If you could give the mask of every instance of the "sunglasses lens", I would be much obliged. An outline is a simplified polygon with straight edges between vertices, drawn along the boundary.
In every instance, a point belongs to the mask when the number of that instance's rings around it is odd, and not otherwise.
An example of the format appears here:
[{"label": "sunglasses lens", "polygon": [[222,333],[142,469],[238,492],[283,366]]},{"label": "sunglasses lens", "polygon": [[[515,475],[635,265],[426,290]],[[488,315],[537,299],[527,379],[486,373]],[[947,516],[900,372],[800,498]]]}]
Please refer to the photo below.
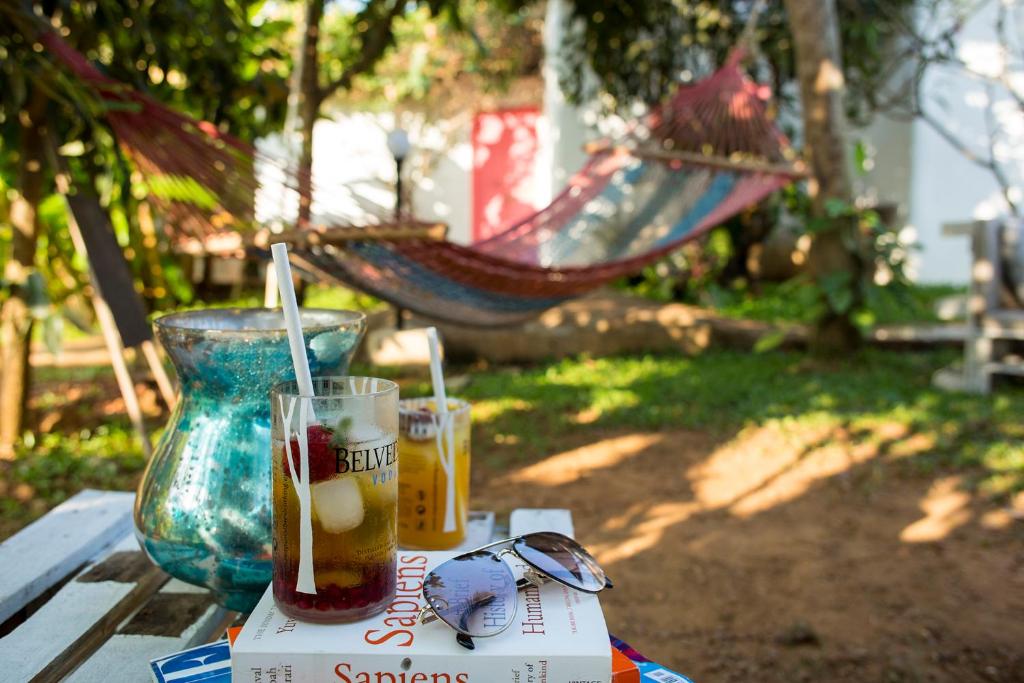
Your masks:
[{"label": "sunglasses lens", "polygon": [[515,615],[517,600],[516,581],[508,565],[491,552],[479,551],[457,557],[442,564],[429,573],[424,584],[423,593],[428,603],[440,619],[456,630],[471,636],[484,637],[500,633],[510,624]]},{"label": "sunglasses lens", "polygon": [[553,532],[540,532],[523,536],[514,544],[514,548],[521,558],[542,572],[563,583],[584,591],[596,592],[605,587],[606,581],[604,572],[593,557],[581,546],[569,537]]}]

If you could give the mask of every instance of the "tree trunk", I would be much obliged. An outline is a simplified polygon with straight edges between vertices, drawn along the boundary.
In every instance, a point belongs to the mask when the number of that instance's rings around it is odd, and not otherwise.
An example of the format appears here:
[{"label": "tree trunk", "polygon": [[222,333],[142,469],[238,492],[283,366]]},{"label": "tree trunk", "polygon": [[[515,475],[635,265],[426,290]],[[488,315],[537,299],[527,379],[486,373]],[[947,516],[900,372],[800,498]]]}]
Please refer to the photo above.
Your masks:
[{"label": "tree trunk", "polygon": [[[797,77],[800,84],[806,159],[812,172],[809,188],[815,218],[825,218],[828,200],[838,200],[850,206],[853,201],[852,178],[845,135],[846,123],[843,105],[844,84],[835,0],[784,0],[794,42]],[[836,306],[836,299],[826,300],[827,311],[820,319],[812,336],[812,346],[818,351],[835,352],[850,350],[860,343],[860,335],[851,320],[851,314],[860,302],[860,282],[863,275],[863,265],[857,249],[858,238],[853,220],[839,219],[815,235],[808,257],[808,269],[815,282],[825,290],[837,287],[848,289],[849,297],[840,305]]]},{"label": "tree trunk", "polygon": [[21,436],[29,386],[29,366],[28,362],[33,322],[27,298],[28,277],[33,270],[38,234],[38,205],[43,195],[45,129],[43,125],[46,102],[45,96],[38,92],[32,96],[29,107],[21,112],[21,143],[18,174],[18,194],[11,204],[10,219],[13,229],[11,256],[4,269],[4,277],[10,288],[10,294],[0,310],[0,414],[0,460],[14,457],[14,447]]},{"label": "tree trunk", "polygon": [[319,55],[318,46],[319,30],[324,8],[324,0],[309,0],[306,5],[302,28],[302,43],[299,55],[298,80],[292,87],[292,95],[295,99],[296,112],[299,118],[300,152],[298,167],[299,208],[298,218],[300,223],[308,221],[311,216],[312,187],[313,131],[318,114],[321,98],[321,91],[319,81]]}]

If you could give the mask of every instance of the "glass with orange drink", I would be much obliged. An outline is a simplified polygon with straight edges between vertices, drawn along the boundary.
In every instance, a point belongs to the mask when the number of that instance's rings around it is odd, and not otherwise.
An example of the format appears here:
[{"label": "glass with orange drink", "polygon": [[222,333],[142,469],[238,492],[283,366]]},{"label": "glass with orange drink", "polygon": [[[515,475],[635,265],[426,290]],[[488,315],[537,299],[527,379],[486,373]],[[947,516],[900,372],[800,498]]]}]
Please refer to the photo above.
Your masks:
[{"label": "glass with orange drink", "polygon": [[447,549],[457,546],[465,539],[468,514],[470,463],[470,405],[462,400],[448,399],[448,417],[438,414],[434,398],[400,400],[398,448],[401,460],[399,476],[399,510],[398,514],[399,542],[403,547],[423,549]]}]

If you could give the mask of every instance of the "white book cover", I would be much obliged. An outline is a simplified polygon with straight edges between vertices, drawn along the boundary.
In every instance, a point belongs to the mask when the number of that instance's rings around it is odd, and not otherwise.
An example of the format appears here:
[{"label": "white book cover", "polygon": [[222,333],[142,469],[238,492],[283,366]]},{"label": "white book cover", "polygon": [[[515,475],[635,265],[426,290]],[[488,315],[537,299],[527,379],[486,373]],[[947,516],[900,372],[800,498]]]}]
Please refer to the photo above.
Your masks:
[{"label": "white book cover", "polygon": [[[606,625],[597,596],[570,589],[554,582],[520,591],[515,619],[505,632],[488,638],[473,638],[477,649],[470,651],[457,644],[454,631],[440,620],[420,625],[416,619],[423,604],[422,583],[429,570],[458,553],[445,552],[398,551],[397,595],[386,611],[368,619],[348,624],[326,625],[298,621],[285,616],[276,607],[269,587],[232,646],[232,667],[234,683],[611,683],[611,653]],[[505,556],[517,575],[523,570],[514,556]]]}]

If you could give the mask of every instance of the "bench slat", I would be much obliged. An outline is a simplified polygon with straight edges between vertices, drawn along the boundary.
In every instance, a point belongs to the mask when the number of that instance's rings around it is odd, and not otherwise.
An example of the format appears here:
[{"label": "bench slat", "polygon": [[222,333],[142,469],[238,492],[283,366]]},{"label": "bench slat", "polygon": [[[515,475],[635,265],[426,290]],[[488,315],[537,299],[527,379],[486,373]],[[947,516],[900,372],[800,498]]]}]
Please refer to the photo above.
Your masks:
[{"label": "bench slat", "polygon": [[130,493],[85,490],[60,505],[43,517],[0,544],[0,613],[1,624],[23,607],[131,531],[132,527],[131,516],[134,495]]},{"label": "bench slat", "polygon": [[6,637],[0,640],[0,662],[5,662],[4,680],[25,681],[53,681],[70,672],[100,647],[123,620],[131,614],[167,581],[167,575],[147,561],[139,549],[133,534],[129,533],[118,542],[109,556],[88,566],[54,595],[50,600]]},{"label": "bench slat", "polygon": [[[131,530],[131,494],[112,494],[90,491],[68,501],[72,509],[61,511],[63,519],[43,525],[43,534],[68,536],[61,540],[82,559],[49,562],[51,576],[39,581],[34,597],[92,558],[92,562],[17,629],[0,641],[0,661],[13,663],[3,673],[12,680],[52,680],[70,674],[66,680],[76,683],[96,683],[114,680],[141,683],[149,680],[148,660],[216,639],[236,615],[214,604],[207,590],[171,579],[154,567],[146,567]],[[522,509],[513,511],[509,523],[510,536],[547,529],[574,535],[570,511]],[[472,513],[465,546],[475,548],[489,540],[495,529],[494,513]],[[46,537],[35,530],[28,542],[18,541],[24,549]],[[104,561],[97,561],[102,548],[114,547]],[[89,539],[74,544],[76,532]],[[0,558],[8,551],[6,542],[0,550]],[[47,521],[58,509],[33,526]]]},{"label": "bench slat", "polygon": [[517,536],[532,532],[547,531],[555,531],[574,538],[574,529],[571,512],[566,509],[516,509],[510,514],[509,529],[510,536]]},{"label": "bench slat", "polygon": [[[143,683],[151,680],[149,672],[149,662],[154,659],[218,639],[222,636],[225,629],[235,619],[236,614],[217,605],[211,600],[206,610],[193,622],[176,634],[166,635],[142,635],[126,632],[137,628],[138,613],[126,621],[112,637],[70,676],[65,679],[66,683],[107,683],[114,680],[123,683]],[[209,597],[209,592],[172,579],[154,598],[173,597],[176,603],[199,597]],[[154,606],[153,600],[146,606]]]}]

